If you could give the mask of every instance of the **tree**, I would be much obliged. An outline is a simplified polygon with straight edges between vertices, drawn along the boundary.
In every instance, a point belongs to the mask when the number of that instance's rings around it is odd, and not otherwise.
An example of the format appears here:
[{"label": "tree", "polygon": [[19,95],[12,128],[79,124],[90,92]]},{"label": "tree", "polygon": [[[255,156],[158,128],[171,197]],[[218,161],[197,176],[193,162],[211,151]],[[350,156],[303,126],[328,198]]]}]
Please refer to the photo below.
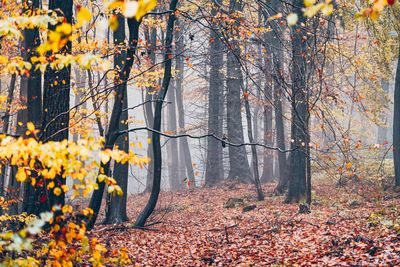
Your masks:
[{"label": "tree", "polygon": [[[126,88],[127,84],[134,60],[139,38],[139,28],[141,21],[139,21],[134,18],[128,18],[128,24],[129,34],[128,47],[124,65],[122,69],[119,73],[119,81],[117,86],[114,86],[116,94],[109,125],[105,138],[105,142],[104,149],[113,149],[115,143],[120,134],[119,127],[121,115],[123,111],[123,108],[126,95]],[[93,228],[100,210],[103,195],[105,186],[105,181],[97,179],[98,188],[93,193],[90,201],[89,206],[93,211],[93,215],[87,224],[87,228],[89,229]],[[109,161],[105,163],[102,162],[100,166],[100,174],[110,175],[110,163]]]},{"label": "tree", "polygon": [[[178,0],[171,0],[169,8],[170,12],[166,30],[164,62],[164,76],[161,89],[156,96],[156,105],[154,115],[153,129],[159,132],[161,128],[162,105],[167,94],[172,74],[171,75],[172,63],[172,47],[174,27],[175,17],[176,17],[175,12],[177,6]],[[160,190],[161,182],[162,158],[160,140],[160,134],[154,131],[152,136],[153,156],[154,154],[153,166],[154,174],[152,190],[148,201],[146,205],[139,215],[135,223],[135,227],[144,227],[147,220],[154,210],[157,203]]]},{"label": "tree", "polygon": [[[223,101],[223,75],[222,71],[224,62],[223,61],[223,44],[221,38],[221,34],[215,21],[211,20],[211,25],[209,43],[209,61],[210,67],[208,103],[208,125],[207,129],[209,134],[215,134],[218,136],[222,136],[222,128],[223,118],[221,110],[222,108],[220,103]],[[207,138],[206,161],[206,167],[205,182],[207,186],[212,186],[223,179],[222,146],[219,141],[213,138]],[[218,6],[214,2],[211,12],[211,16],[214,17],[218,14]]]},{"label": "tree", "polygon": [[[286,148],[285,143],[285,136],[283,107],[284,93],[282,73],[283,71],[283,38],[281,26],[279,24],[277,20],[273,20],[268,23],[272,29],[268,41],[270,44],[272,56],[271,64],[272,66],[272,77],[275,120],[275,133],[277,146],[281,151],[285,151]],[[282,152],[278,152],[279,176],[279,181],[276,190],[278,193],[282,194],[287,187],[288,179],[288,170],[287,166],[286,153]],[[271,3],[271,9],[269,13],[272,17],[281,11],[281,2],[277,0],[273,0]]]},{"label": "tree", "polygon": [[306,181],[307,152],[306,145],[307,147],[308,125],[307,95],[306,66],[307,44],[305,39],[307,36],[306,29],[302,26],[306,21],[305,17],[302,13],[301,9],[304,5],[302,0],[293,0],[293,12],[297,14],[299,18],[298,23],[291,28],[292,48],[292,58],[291,78],[292,82],[291,101],[292,114],[291,137],[292,138],[291,149],[293,150],[290,154],[290,174],[288,190],[286,202],[297,202],[305,199],[306,195]]},{"label": "tree", "polygon": [[[243,84],[243,77],[240,60],[241,54],[241,49],[237,40],[238,34],[239,21],[237,18],[239,12],[243,10],[243,4],[241,1],[231,0],[230,2],[229,11],[231,16],[236,18],[234,24],[230,30],[230,34],[234,37],[229,43],[227,54],[227,77],[226,81],[227,89],[227,135],[229,141],[233,143],[244,143],[243,129],[241,111],[241,91]],[[252,177],[248,161],[246,149],[244,146],[237,147],[229,146],[229,162],[230,168],[228,178],[231,179],[238,179],[243,182],[252,182]]]},{"label": "tree", "polygon": [[399,52],[397,66],[395,81],[394,95],[394,99],[393,122],[393,156],[394,160],[395,178],[395,185],[396,187],[400,186],[400,43],[399,45]]},{"label": "tree", "polygon": [[[183,177],[179,177],[179,172],[178,163],[176,159],[179,159],[178,140],[174,139],[169,140],[167,145],[168,157],[167,161],[169,180],[169,185],[171,190],[175,190],[182,186],[181,180],[183,180]],[[167,130],[175,134],[177,133],[177,123],[176,100],[176,89],[174,83],[171,83],[167,95],[167,99],[169,103],[167,113]]]},{"label": "tree", "polygon": [[[178,125],[180,134],[185,131],[185,118],[183,94],[184,67],[184,52],[185,48],[184,37],[183,24],[181,20],[177,19],[175,28],[180,30],[176,30],[175,37],[176,64],[177,76],[175,79],[176,99],[178,118]],[[179,176],[181,179],[185,177],[190,183],[189,187],[195,187],[195,179],[192,162],[191,155],[187,137],[183,137],[179,139],[179,154],[180,174]]]},{"label": "tree", "polygon": [[[128,221],[126,210],[126,205],[128,190],[128,178],[129,164],[122,164],[114,162],[114,170],[112,174],[117,183],[121,188],[123,192],[123,196],[108,194],[106,213],[105,223],[112,224]],[[126,57],[126,52],[122,48],[125,43],[125,18],[120,13],[118,16],[118,28],[113,32],[114,36],[113,35],[114,46],[118,48],[114,56],[114,69],[121,71],[123,67],[123,63]],[[128,131],[128,107],[127,86],[125,86],[123,94],[123,103],[122,107],[123,111],[120,116],[120,121],[118,127],[119,131]],[[129,134],[126,132],[118,137],[115,144],[121,150],[128,153],[129,151]],[[119,81],[116,80],[113,85],[118,86]]]},{"label": "tree", "polygon": [[[21,82],[20,97],[22,102],[26,105],[26,109],[22,110],[18,112],[17,121],[20,122],[21,126],[17,126],[17,130],[18,134],[24,135],[26,130],[26,126],[28,122],[32,122],[37,129],[40,129],[42,116],[42,87],[41,80],[42,76],[40,70],[36,69],[32,69],[27,77],[26,75],[21,76]],[[24,60],[31,61],[32,57],[37,55],[36,49],[40,44],[40,36],[38,27],[31,29],[25,29],[23,32],[24,36],[23,41],[24,52],[23,55]],[[34,187],[29,183],[25,185],[24,192],[23,210],[29,214],[33,213],[35,208],[35,198]],[[31,1],[26,1],[26,12],[32,12],[40,8],[40,0],[35,0]]]},{"label": "tree", "polygon": [[[71,67],[66,67],[60,70],[47,67],[44,76],[43,108],[42,129],[40,138],[43,142],[52,141],[61,141],[69,138],[69,114],[70,92],[70,79]],[[39,207],[39,211],[48,210],[55,205],[63,205],[65,201],[64,194],[63,192],[58,196],[53,193],[53,190],[39,190],[39,194],[36,198],[36,201],[40,200]],[[72,14],[73,0],[49,0],[49,9],[54,10],[62,17],[66,23],[72,23]],[[59,52],[59,54],[71,54],[72,45],[70,41],[68,41],[65,46],[63,46]],[[65,184],[65,178],[58,176],[55,179],[56,187]],[[55,30],[55,25],[49,25],[50,30]]]},{"label": "tree", "polygon": [[[145,36],[146,40],[149,45],[147,53],[151,65],[156,65],[156,59],[157,27],[147,27],[145,31]],[[147,127],[153,128],[154,115],[153,108],[153,94],[154,88],[150,87],[144,91],[145,96],[144,101],[145,102],[144,106],[144,114],[146,122]],[[154,175],[152,160],[153,162],[153,148],[149,145],[147,149],[147,156],[150,160],[151,164],[148,165],[146,181],[146,187],[145,191],[150,192],[152,187],[153,181],[153,173]],[[152,132],[148,130],[147,137],[150,141],[152,138]]]}]

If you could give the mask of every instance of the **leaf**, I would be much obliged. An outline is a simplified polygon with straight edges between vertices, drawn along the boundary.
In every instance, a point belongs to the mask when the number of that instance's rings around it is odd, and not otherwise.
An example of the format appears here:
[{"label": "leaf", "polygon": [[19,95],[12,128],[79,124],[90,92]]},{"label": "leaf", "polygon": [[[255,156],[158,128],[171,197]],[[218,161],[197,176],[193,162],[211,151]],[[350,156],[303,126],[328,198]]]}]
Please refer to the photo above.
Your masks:
[{"label": "leaf", "polygon": [[333,5],[331,4],[325,4],[321,10],[321,13],[325,16],[329,16],[333,13],[334,9]]},{"label": "leaf", "polygon": [[124,6],[123,9],[123,15],[128,18],[133,18],[137,13],[139,8],[139,4],[138,1],[127,1]]},{"label": "leaf", "polygon": [[61,188],[58,187],[54,188],[53,192],[55,194],[53,195],[60,196],[62,192]]},{"label": "leaf", "polygon": [[19,168],[16,175],[16,180],[19,182],[25,182],[28,177],[26,172],[24,168]]},{"label": "leaf", "polygon": [[30,133],[34,133],[35,131],[35,127],[33,123],[32,122],[28,122],[27,124],[27,128]]},{"label": "leaf", "polygon": [[289,26],[293,26],[297,23],[298,19],[298,15],[295,13],[290,13],[287,17],[287,22]]},{"label": "leaf", "polygon": [[316,2],[316,0],[304,0],[304,5],[305,7],[309,7],[315,4]]},{"label": "leaf", "polygon": [[282,16],[282,13],[279,13],[275,15],[268,18],[268,21],[271,21],[282,18],[283,14]]},{"label": "leaf", "polygon": [[82,25],[83,23],[88,22],[91,20],[92,15],[90,11],[86,8],[85,7],[81,7],[78,12],[77,14],[77,18],[78,24]]},{"label": "leaf", "polygon": [[108,22],[111,30],[115,31],[117,30],[119,25],[118,22],[118,17],[116,15],[112,15],[114,16],[111,16]]},{"label": "leaf", "polygon": [[112,185],[110,185],[109,187],[108,185],[107,192],[111,194],[113,191],[114,193],[115,187]]},{"label": "leaf", "polygon": [[349,170],[350,170],[353,164],[350,162],[348,162],[345,166],[346,169]]}]

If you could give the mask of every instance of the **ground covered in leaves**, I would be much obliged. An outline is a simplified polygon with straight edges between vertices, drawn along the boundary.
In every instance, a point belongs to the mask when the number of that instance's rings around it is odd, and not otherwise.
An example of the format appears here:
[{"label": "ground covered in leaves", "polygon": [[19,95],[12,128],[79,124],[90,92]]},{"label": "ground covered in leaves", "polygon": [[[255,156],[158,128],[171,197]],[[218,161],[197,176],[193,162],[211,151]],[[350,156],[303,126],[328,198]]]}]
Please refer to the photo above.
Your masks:
[{"label": "ground covered in leaves", "polygon": [[[162,193],[159,204],[147,230],[132,229],[130,222],[122,226],[97,226],[90,234],[96,236],[112,250],[126,247],[134,265],[147,266],[203,266],[207,265],[222,266],[289,266],[296,264],[307,266],[393,266],[400,265],[400,223],[397,219],[398,215],[399,198],[393,197],[393,193],[382,194],[375,198],[359,196],[353,197],[347,191],[330,186],[317,186],[310,214],[299,214],[299,206],[295,204],[283,204],[283,197],[273,196],[273,184],[264,188],[267,196],[265,201],[259,202],[254,198],[255,194],[252,185],[236,185],[230,184],[211,189],[207,188],[171,193]],[[147,199],[148,194],[129,197],[128,213],[131,220],[135,218]]]}]

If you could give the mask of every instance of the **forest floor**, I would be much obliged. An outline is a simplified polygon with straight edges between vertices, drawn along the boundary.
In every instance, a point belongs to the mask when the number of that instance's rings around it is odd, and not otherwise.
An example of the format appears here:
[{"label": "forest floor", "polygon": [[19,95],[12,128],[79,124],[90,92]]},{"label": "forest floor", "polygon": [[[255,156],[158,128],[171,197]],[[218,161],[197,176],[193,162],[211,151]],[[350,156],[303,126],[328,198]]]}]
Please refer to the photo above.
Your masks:
[{"label": "forest floor", "polygon": [[[151,220],[154,224],[146,230],[131,229],[131,223],[127,223],[123,227],[98,225],[91,234],[104,242],[111,250],[126,249],[135,265],[144,266],[203,266],[207,265],[222,266],[290,266],[297,264],[303,266],[400,266],[400,219],[398,210],[400,198],[382,194],[352,195],[345,189],[340,189],[330,185],[316,185],[314,200],[309,214],[299,214],[299,206],[295,204],[283,204],[283,197],[271,194],[275,185],[271,184],[264,187],[267,198],[263,201],[256,201],[253,186],[226,184],[215,188],[202,188],[173,193],[169,192],[162,193],[159,204]],[[148,194],[130,196],[128,203],[128,217],[134,219],[147,200]]]}]

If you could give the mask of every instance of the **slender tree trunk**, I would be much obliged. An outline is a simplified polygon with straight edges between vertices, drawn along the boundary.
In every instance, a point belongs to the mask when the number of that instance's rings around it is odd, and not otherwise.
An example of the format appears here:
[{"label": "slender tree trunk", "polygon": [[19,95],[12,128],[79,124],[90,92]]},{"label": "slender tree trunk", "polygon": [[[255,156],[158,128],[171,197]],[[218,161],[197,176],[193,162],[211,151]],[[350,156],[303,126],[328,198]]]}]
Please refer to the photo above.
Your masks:
[{"label": "slender tree trunk", "polygon": [[307,33],[302,24],[306,21],[301,9],[304,4],[302,0],[294,0],[293,5],[294,5],[293,12],[298,14],[299,20],[295,26],[292,26],[292,51],[293,55],[292,70],[292,94],[291,98],[292,110],[292,120],[291,133],[292,139],[291,148],[296,150],[291,152],[291,163],[290,165],[291,169],[289,183],[289,187],[286,202],[297,202],[306,200],[307,178],[307,166],[308,126],[307,93],[306,70],[306,66],[307,44],[305,40]]},{"label": "slender tree trunk", "polygon": [[[156,106],[154,116],[154,121],[153,126],[154,130],[159,131],[161,130],[161,118],[163,102],[167,94],[171,78],[172,58],[172,50],[173,34],[175,18],[175,12],[178,0],[171,0],[169,10],[174,11],[169,16],[167,25],[165,42],[164,69],[164,76],[161,89],[156,97]],[[162,158],[160,140],[160,135],[157,133],[153,133],[152,137],[152,141],[154,156],[153,165],[154,163],[154,174],[153,185],[150,197],[145,207],[138,217],[135,223],[135,227],[144,227],[147,220],[152,213],[157,203],[160,190],[161,182]]]},{"label": "slender tree trunk", "polygon": [[[283,68],[283,37],[281,27],[276,19],[268,22],[268,24],[272,30],[268,35],[268,41],[272,55],[271,61],[272,77],[272,82],[274,102],[275,124],[275,135],[277,147],[283,151],[286,149],[285,142],[284,114],[282,101],[284,100],[284,92],[282,76]],[[278,152],[278,161],[279,175],[278,184],[276,190],[277,194],[283,194],[287,187],[288,183],[288,170],[286,153],[282,152]],[[281,1],[277,0],[272,0],[270,7],[270,16],[273,16],[277,14],[281,11]]]},{"label": "slender tree trunk", "polygon": [[[16,83],[16,74],[13,74],[11,77],[6,104],[6,110],[3,119],[3,133],[6,134],[10,131],[10,115],[11,105],[14,98],[14,95]],[[10,200],[18,200],[19,191],[19,184],[16,180],[14,175],[12,171],[10,171],[8,182],[8,184],[6,187],[6,192]],[[3,165],[1,169],[1,175],[0,179],[2,183],[2,190],[4,194],[3,188],[5,184],[5,178],[7,174],[8,169],[13,169],[12,165],[7,167]],[[18,202],[14,202],[9,205],[8,210],[9,208],[9,214],[18,214]]]},{"label": "slender tree trunk", "polygon": [[[266,85],[264,90],[266,103],[264,105],[264,143],[269,146],[273,146],[273,140],[272,119],[272,106],[270,102],[272,99],[272,88],[270,85]],[[260,180],[264,183],[273,181],[273,154],[272,150],[264,148],[263,165],[263,173]],[[266,80],[266,84],[269,84],[268,80],[270,80],[269,74]]]},{"label": "slender tree trunk", "polygon": [[[256,146],[252,145],[251,147],[252,155],[254,181],[257,193],[257,199],[260,201],[264,200],[264,195],[259,177],[258,163],[258,159]],[[248,136],[250,143],[254,143],[253,133],[252,132],[251,113],[249,101],[246,97],[244,100],[245,105],[247,122]]]},{"label": "slender tree trunk", "polygon": [[[147,127],[153,128],[154,117],[153,108],[153,92],[154,88],[147,88],[145,94],[145,102],[148,102],[144,106],[144,111],[146,122]],[[151,64],[154,65],[156,62],[157,29],[154,27],[149,30],[149,28],[146,29],[145,34],[146,39],[149,44],[148,54],[149,58]],[[150,164],[148,166],[147,172],[146,187],[146,191],[150,192],[152,188],[154,171],[153,170],[153,150],[150,144],[147,149],[147,156],[150,160]],[[149,140],[152,140],[152,132],[148,131],[147,136]]]},{"label": "slender tree trunk", "polygon": [[[128,190],[128,181],[129,163],[122,164],[114,162],[114,168],[113,177],[121,188],[123,192],[123,196],[116,196],[108,194],[107,198],[106,217],[104,223],[109,224],[121,223],[129,220],[128,219],[126,209],[126,205]],[[118,15],[118,27],[114,34],[113,38],[115,46],[122,47],[125,41],[125,19],[122,15]],[[123,94],[124,99],[122,109],[126,110],[120,114],[119,131],[124,131],[128,130],[128,122],[127,124],[128,116],[128,107],[127,86],[125,86]],[[129,153],[129,132],[118,137],[115,144],[119,149]],[[126,52],[121,49],[114,55],[114,68],[122,70],[123,66],[123,61],[126,57]],[[113,83],[116,87],[118,84],[118,80]]]},{"label": "slender tree trunk", "polygon": [[[105,144],[104,149],[112,149],[119,135],[119,125],[126,95],[125,93],[127,84],[134,60],[139,37],[139,30],[140,22],[133,19],[128,19],[129,39],[127,53],[124,66],[119,75],[119,79],[118,86],[115,87],[116,94],[108,129],[105,138]],[[93,192],[89,205],[94,213],[87,224],[87,229],[92,229],[97,219],[100,209],[105,186],[104,181],[99,181],[97,178],[98,189]],[[100,172],[110,176],[110,161],[105,164],[101,163],[100,166]]]},{"label": "slender tree trunk", "polygon": [[[180,30],[175,32],[175,38],[176,48],[175,50],[177,55],[176,60],[176,69],[178,72],[177,74],[175,87],[176,91],[176,102],[177,106],[178,120],[179,134],[183,134],[185,130],[185,116],[182,93],[183,93],[184,66],[184,55],[180,54],[184,52],[184,35],[182,32],[181,23],[178,19],[176,22],[176,28]],[[187,137],[179,138],[179,148],[180,152],[179,156],[180,168],[180,178],[181,184],[184,178],[188,179],[190,188],[195,188],[195,179],[190,150]],[[180,34],[176,34],[179,32]]]},{"label": "slender tree trunk", "polygon": [[[233,143],[244,143],[243,129],[241,109],[241,88],[243,85],[243,79],[240,61],[241,51],[238,41],[232,40],[229,45],[227,56],[227,122],[228,140]],[[252,177],[247,157],[246,147],[242,146],[239,147],[229,146],[229,159],[230,169],[228,177],[230,179],[237,179],[242,182],[252,182]],[[234,13],[243,9],[242,4],[244,3],[234,0],[230,0],[230,12]],[[239,27],[239,21],[237,20],[232,29],[230,34],[238,35],[237,27]]]},{"label": "slender tree trunk", "polygon": [[400,186],[400,43],[399,45],[399,51],[397,67],[396,73],[394,93],[394,100],[393,123],[393,156],[394,160],[395,178],[395,186],[398,187]]},{"label": "slender tree trunk", "polygon": [[[387,135],[388,129],[386,126],[378,126],[378,133],[377,142],[380,144],[384,143],[387,139]],[[385,95],[387,95],[389,91],[389,82],[383,79],[381,81],[381,85]],[[387,123],[388,118],[387,113],[385,113],[381,115],[381,116],[385,124]]]},{"label": "slender tree trunk", "polygon": [[[178,146],[178,140],[174,138],[169,140],[167,145],[169,149],[168,148],[169,156],[167,162],[169,178],[170,190],[174,190],[178,189],[182,187],[181,179],[179,176],[178,161],[179,157]],[[167,98],[169,103],[167,111],[167,131],[176,134],[177,132],[177,123],[176,106],[175,87],[172,82],[168,91]]]}]

